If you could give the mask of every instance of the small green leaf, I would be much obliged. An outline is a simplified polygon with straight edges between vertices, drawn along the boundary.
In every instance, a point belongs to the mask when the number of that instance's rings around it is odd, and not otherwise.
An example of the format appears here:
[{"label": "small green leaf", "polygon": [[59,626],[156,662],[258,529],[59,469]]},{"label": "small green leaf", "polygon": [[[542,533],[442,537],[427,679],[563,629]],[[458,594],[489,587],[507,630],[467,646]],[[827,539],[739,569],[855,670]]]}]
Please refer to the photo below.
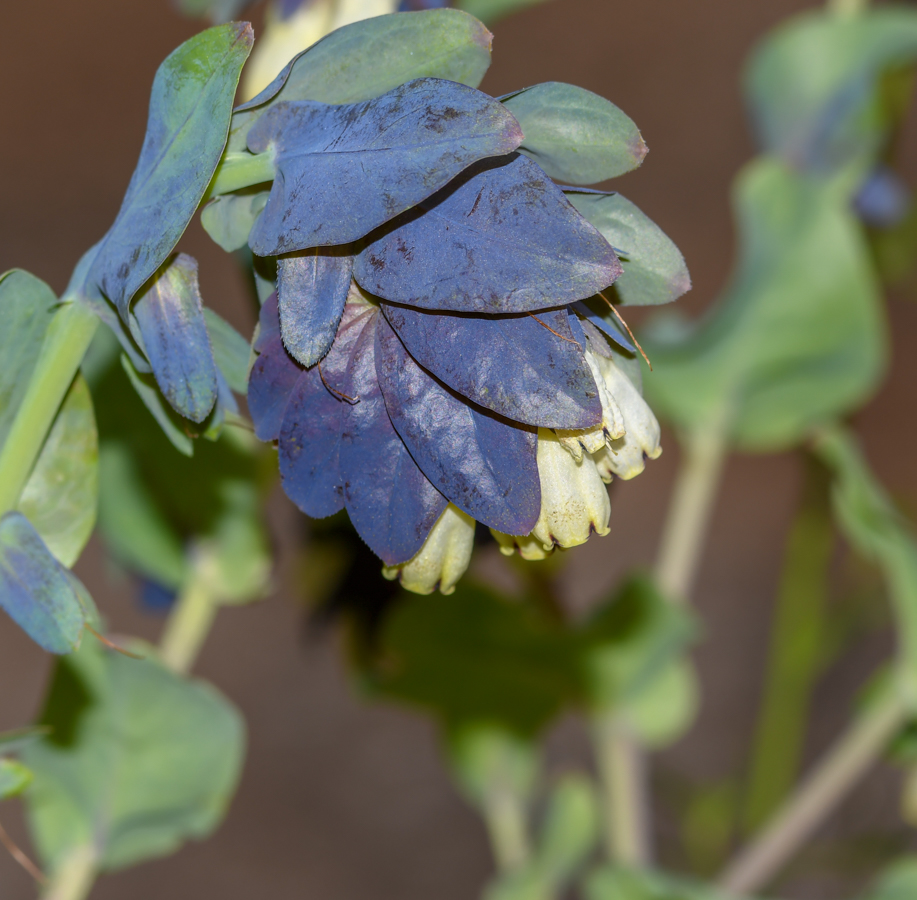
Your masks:
[{"label": "small green leaf", "polygon": [[677,741],[690,727],[695,720],[700,706],[700,691],[697,676],[693,667],[687,659],[677,659],[660,668],[656,676],[643,689],[639,695],[627,701],[622,710],[623,717],[644,746],[653,749],[666,747]]},{"label": "small green leaf", "polygon": [[619,176],[639,166],[647,153],[647,147],[634,122],[614,104],[594,93],[569,84],[550,82],[522,90],[505,98],[503,102],[522,127],[524,138],[520,151],[534,160],[551,177],[567,184],[588,185]]},{"label": "small green leaf", "polygon": [[57,302],[56,296],[44,282],[21,270],[12,270],[0,276],[0,445],[1,449],[27,389],[31,375]]},{"label": "small green leaf", "polygon": [[247,245],[250,232],[265,206],[269,195],[267,190],[249,189],[238,193],[219,196],[210,201],[201,212],[201,223],[208,235],[226,252],[231,252],[241,249]]},{"label": "small green leaf", "polygon": [[165,403],[153,377],[138,373],[128,356],[124,353],[121,357],[122,366],[136,392],[174,447],[185,456],[193,456],[194,444],[188,432],[182,427],[184,420]]},{"label": "small green leaf", "polygon": [[248,373],[251,351],[249,343],[227,322],[211,309],[205,308],[204,313],[215,361],[231,390],[243,395],[247,392]]},{"label": "small green leaf", "polygon": [[21,497],[18,508],[31,522],[49,549],[65,567],[71,567],[79,557],[95,526],[99,487],[98,478],[98,437],[90,392],[83,378],[78,375],[64,400]]},{"label": "small green leaf", "polygon": [[[624,271],[606,294],[609,300],[616,300],[623,305],[656,305],[671,302],[691,289],[691,279],[684,259],[677,247],[656,224],[632,203],[618,193],[606,194],[569,190],[564,192],[571,203],[605,238],[617,251]],[[598,307],[608,314],[607,305],[603,303]]]},{"label": "small green leaf", "polygon": [[596,843],[599,832],[599,811],[591,780],[581,775],[569,774],[562,777],[554,787],[550,795],[537,851],[535,866],[543,874],[545,881],[557,891],[573,877]]},{"label": "small green leaf", "polygon": [[864,896],[862,900],[910,900],[917,895],[917,858],[911,857],[905,857],[890,865],[880,877],[877,884]]},{"label": "small green leaf", "polygon": [[22,794],[29,786],[33,779],[32,772],[26,767],[15,760],[0,758],[0,801]]},{"label": "small green leaf", "polygon": [[[113,870],[172,852],[188,839],[207,837],[221,821],[235,789],[244,753],[244,725],[236,709],[212,687],[200,681],[186,680],[165,669],[151,657],[139,661],[106,651],[93,641],[57,667],[42,721],[53,729],[50,736],[26,748],[22,758],[36,776],[26,801],[31,831],[43,863],[51,873],[78,847],[91,846],[102,870]],[[134,647],[149,655],[149,648]]]},{"label": "small green leaf", "polygon": [[280,101],[311,100],[332,104],[354,103],[378,97],[407,82],[421,77],[435,77],[477,87],[489,66],[492,35],[472,16],[455,9],[437,9],[379,16],[354,23],[336,30],[296,57],[267,89],[234,112],[228,146],[229,152],[245,152],[247,145],[247,134],[254,123],[269,106]]},{"label": "small green leaf", "polygon": [[85,624],[96,616],[92,602],[81,583],[54,558],[30,522],[18,510],[0,517],[0,605],[33,640],[49,652],[60,654],[70,653],[79,647]]}]

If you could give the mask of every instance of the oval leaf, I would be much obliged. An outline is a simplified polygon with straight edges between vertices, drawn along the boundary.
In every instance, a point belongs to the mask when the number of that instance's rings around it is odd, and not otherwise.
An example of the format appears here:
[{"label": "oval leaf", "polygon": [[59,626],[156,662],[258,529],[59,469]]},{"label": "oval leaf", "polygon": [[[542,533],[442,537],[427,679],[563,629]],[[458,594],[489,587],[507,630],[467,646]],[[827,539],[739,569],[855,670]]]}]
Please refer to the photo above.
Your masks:
[{"label": "oval leaf", "polygon": [[613,283],[622,270],[610,245],[567,201],[560,189],[530,160],[514,155],[477,163],[442,191],[374,235],[356,259],[355,278],[365,290],[389,300],[423,308],[486,313],[516,313],[554,307],[587,297]]},{"label": "oval leaf", "polygon": [[390,419],[411,455],[432,483],[457,507],[484,524],[508,534],[528,534],[536,523],[541,507],[541,491],[536,459],[537,431],[515,427],[485,411],[475,408],[436,381],[412,359],[395,333],[384,319],[380,319],[376,332],[376,369]]},{"label": "oval leaf", "polygon": [[591,428],[602,419],[601,405],[595,383],[583,355],[584,339],[578,347],[569,326],[567,311],[546,311],[538,316],[504,317],[462,316],[423,312],[412,308],[384,304],[383,311],[410,354],[418,363],[451,388],[476,403],[514,421],[536,426],[570,429]]},{"label": "oval leaf", "polygon": [[520,123],[525,137],[519,151],[535,160],[550,177],[570,184],[583,185],[597,183],[623,174],[639,166],[647,153],[647,147],[634,122],[613,103],[585,89],[564,83],[550,82],[528,88],[504,98],[503,102]]},{"label": "oval leaf", "polygon": [[227,252],[233,252],[246,246],[252,229],[267,203],[269,191],[256,189],[238,193],[219,196],[210,201],[201,212],[201,225],[217,245]]},{"label": "oval leaf", "polygon": [[345,244],[358,239],[433,194],[474,161],[507,153],[516,148],[523,137],[515,120],[500,103],[472,88],[439,79],[420,79],[401,86],[380,97],[357,104],[337,106],[308,102],[278,104],[264,114],[248,136],[248,148],[258,154],[272,147],[277,172],[265,210],[253,228],[250,238],[251,249],[260,256],[276,255],[312,247]]}]

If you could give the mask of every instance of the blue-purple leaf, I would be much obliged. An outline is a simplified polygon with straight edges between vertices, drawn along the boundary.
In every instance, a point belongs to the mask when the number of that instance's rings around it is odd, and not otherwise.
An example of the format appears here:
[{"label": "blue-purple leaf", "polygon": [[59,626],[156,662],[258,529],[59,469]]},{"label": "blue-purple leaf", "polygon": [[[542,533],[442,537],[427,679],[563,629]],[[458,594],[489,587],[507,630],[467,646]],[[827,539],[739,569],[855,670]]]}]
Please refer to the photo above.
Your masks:
[{"label": "blue-purple leaf", "polygon": [[569,429],[591,428],[601,422],[602,410],[595,383],[583,356],[584,340],[577,345],[569,326],[567,310],[545,311],[536,316],[490,317],[424,312],[412,308],[384,304],[384,313],[411,355],[417,362],[449,387],[478,404],[514,421],[536,426]]},{"label": "blue-purple leaf", "polygon": [[497,101],[472,88],[439,79],[417,79],[375,99],[351,105],[334,106],[315,102],[279,103],[263,114],[248,136],[249,150],[258,154],[272,148],[275,156],[276,175],[265,210],[254,226],[249,239],[252,250],[260,256],[277,255],[318,246],[351,243],[425,199],[477,160],[510,152],[522,141],[522,132],[512,115]]},{"label": "blue-purple leaf", "polygon": [[18,512],[9,512],[0,519],[0,605],[21,628],[40,646],[51,653],[64,654],[78,649],[86,621],[94,614],[84,587],[56,560],[26,517]]},{"label": "blue-purple leaf", "polygon": [[351,401],[338,386],[346,382],[355,344],[374,312],[364,304],[349,304],[345,311],[339,332],[332,348],[321,364],[303,372],[290,395],[284,413],[279,443],[279,461],[284,490],[303,512],[316,519],[331,515],[344,507],[343,480],[341,475],[340,456],[345,410]]},{"label": "blue-purple leaf", "polygon": [[484,524],[510,534],[529,534],[537,521],[541,506],[540,484],[536,462],[537,434],[534,430],[512,425],[485,410],[474,407],[435,380],[413,360],[385,319],[380,317],[376,332],[376,371],[391,421],[411,455],[432,483],[457,507]]},{"label": "blue-purple leaf", "polygon": [[205,322],[197,275],[197,261],[185,254],[180,254],[167,263],[139,297],[131,310],[139,332],[133,333],[143,348],[160,388],[172,407],[181,415],[197,423],[203,422],[212,409],[217,397],[217,372]]},{"label": "blue-purple leaf", "polygon": [[356,258],[355,277],[364,289],[388,300],[424,308],[468,312],[515,313],[555,307],[588,297],[613,283],[622,270],[611,246],[570,204],[561,191],[531,160],[514,155],[477,163],[447,187],[376,234]]},{"label": "blue-purple leaf", "polygon": [[579,313],[589,322],[599,330],[629,352],[635,353],[636,349],[622,332],[616,318],[608,307],[607,303],[599,297],[585,301],[578,302],[569,308]]},{"label": "blue-purple leaf", "polygon": [[405,562],[417,553],[447,504],[447,500],[430,482],[414,461],[391,423],[379,385],[375,360],[375,334],[377,325],[385,321],[375,311],[364,328],[355,346],[345,391],[355,402],[345,404],[340,457],[346,507],[352,523],[371,549],[389,566]]},{"label": "blue-purple leaf", "polygon": [[324,249],[317,248],[301,251],[278,260],[277,288],[283,341],[289,352],[304,366],[313,366],[323,358],[333,343],[352,281],[353,259],[351,248],[347,246]]},{"label": "blue-purple leaf", "polygon": [[288,400],[303,371],[287,352],[279,337],[272,337],[262,345],[260,354],[250,372],[247,399],[256,435],[262,441],[278,440]]},{"label": "blue-purple leaf", "polygon": [[187,41],[166,58],[157,72],[152,91],[147,130],[139,161],[114,224],[102,241],[89,274],[89,283],[98,286],[126,320],[131,298],[156,271],[171,252],[193,216],[214,173],[226,142],[232,112],[232,103],[241,69],[252,47],[253,33],[249,23],[233,23],[209,29]]}]

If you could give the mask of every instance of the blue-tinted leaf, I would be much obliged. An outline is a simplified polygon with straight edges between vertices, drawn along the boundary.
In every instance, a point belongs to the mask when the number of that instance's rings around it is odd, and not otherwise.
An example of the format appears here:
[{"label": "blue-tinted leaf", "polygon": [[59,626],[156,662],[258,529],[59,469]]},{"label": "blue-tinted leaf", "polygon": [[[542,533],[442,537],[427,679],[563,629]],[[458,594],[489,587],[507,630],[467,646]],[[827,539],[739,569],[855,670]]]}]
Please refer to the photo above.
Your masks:
[{"label": "blue-tinted leaf", "polygon": [[122,354],[121,363],[134,389],[174,447],[181,453],[187,456],[193,456],[193,443],[191,437],[182,427],[182,418],[164,403],[161,394],[151,376],[137,372],[127,354]]},{"label": "blue-tinted leaf", "polygon": [[379,98],[352,105],[336,106],[307,101],[277,104],[262,116],[247,138],[250,151],[258,153],[273,149],[277,172],[266,208],[251,231],[249,242],[256,255],[276,255],[312,247],[344,244],[358,239],[433,194],[476,160],[511,152],[523,139],[518,124],[502,105],[485,94],[457,83],[436,79],[421,79],[402,85]]},{"label": "blue-tinted leaf", "polygon": [[484,524],[509,534],[528,534],[536,523],[541,507],[541,492],[536,460],[537,431],[514,426],[486,411],[474,407],[436,381],[413,360],[383,317],[376,329],[376,371],[391,421],[413,458],[433,484],[457,507]]},{"label": "blue-tinted leaf", "polygon": [[60,654],[70,653],[79,646],[88,613],[83,604],[82,591],[77,588],[75,579],[51,554],[30,522],[20,512],[9,512],[0,519],[0,605],[32,639],[47,651]]},{"label": "blue-tinted leaf", "polygon": [[[608,308],[604,300],[598,298],[594,300],[576,302],[571,308],[582,315],[587,321],[622,347],[632,353],[636,352],[636,348],[621,331],[616,319]],[[608,312],[601,312],[603,305]]]},{"label": "blue-tinted leaf", "polygon": [[234,23],[207,30],[184,43],[161,64],[153,85],[147,130],[140,158],[115,222],[101,243],[89,274],[89,282],[98,286],[126,320],[131,299],[169,255],[194,214],[213,175],[224,148],[230,123],[232,102],[241,69],[254,41],[250,24]]},{"label": "blue-tinted leaf", "polygon": [[57,301],[53,291],[43,282],[22,270],[13,270],[0,276],[0,447],[1,449],[26,390]]},{"label": "blue-tinted leaf", "polygon": [[265,190],[255,190],[219,196],[210,201],[201,212],[201,223],[208,234],[221,248],[228,252],[233,252],[246,246],[252,228],[266,205],[269,193]]},{"label": "blue-tinted leaf", "polygon": [[276,291],[272,291],[268,296],[263,299],[259,315],[259,321],[252,347],[255,352],[260,352],[275,338],[281,338],[278,297]]},{"label": "blue-tinted leaf", "polygon": [[389,566],[407,561],[419,551],[431,529],[447,505],[447,501],[428,480],[411,457],[390,421],[377,379],[375,359],[375,332],[380,316],[374,311],[355,344],[348,377],[343,390],[354,402],[345,404],[340,457],[346,508],[356,529],[372,550]]},{"label": "blue-tinted leaf", "polygon": [[304,366],[313,366],[326,355],[333,342],[352,281],[353,259],[350,246],[324,249],[315,248],[278,259],[277,289],[283,341],[289,352]]},{"label": "blue-tinted leaf", "polygon": [[340,455],[345,409],[350,401],[342,396],[340,387],[348,378],[348,371],[355,344],[372,313],[370,308],[362,304],[348,304],[336,339],[330,352],[318,367],[302,372],[293,389],[284,410],[279,448],[280,469],[285,493],[307,514],[317,519],[331,515],[344,507]]},{"label": "blue-tinted leaf", "polygon": [[338,104],[355,103],[377,97],[400,85],[420,77],[437,77],[476,87],[489,66],[492,35],[473,17],[455,10],[435,10],[406,14],[379,16],[340,28],[295,57],[268,87],[252,100],[238,108],[233,116],[229,145],[231,151],[245,150],[248,131],[273,102],[307,100]]},{"label": "blue-tinted leaf", "polygon": [[433,197],[376,233],[356,259],[355,278],[365,290],[389,300],[424,308],[485,313],[515,313],[554,307],[590,296],[614,282],[622,270],[610,245],[568,202],[561,191],[531,160],[515,155],[478,163]]},{"label": "blue-tinted leaf", "polygon": [[[243,337],[226,321],[211,309],[204,308],[204,316],[215,362],[228,387],[240,394],[246,394],[250,353],[249,342]],[[221,394],[220,400],[225,401]]]},{"label": "blue-tinted leaf", "polygon": [[456,316],[385,304],[382,309],[415,361],[451,388],[480,405],[512,420],[536,426],[570,429],[590,428],[602,421],[601,405],[593,378],[583,356],[584,338],[578,347],[569,326],[567,310],[542,312],[537,318],[528,315],[511,317]]},{"label": "blue-tinted leaf", "polygon": [[666,303],[675,300],[691,288],[690,276],[682,254],[660,228],[632,203],[619,194],[579,191],[566,191],[567,200],[617,249],[624,272],[616,281],[609,299],[618,301],[624,305],[645,305]]},{"label": "blue-tinted leaf", "polygon": [[205,322],[197,275],[197,261],[185,254],[180,254],[166,264],[138,298],[131,311],[140,333],[140,339],[161,390],[173,408],[181,415],[198,423],[202,422],[212,410],[217,397],[216,369]]},{"label": "blue-tinted leaf", "polygon": [[261,351],[250,372],[247,397],[256,436],[263,441],[277,440],[288,400],[303,370],[288,353],[279,337],[274,337],[261,344]]},{"label": "blue-tinted leaf", "polygon": [[570,184],[592,184],[619,176],[639,166],[647,153],[647,147],[634,122],[614,104],[600,96],[582,88],[558,82],[550,82],[522,90],[505,98],[503,102],[518,120],[525,135],[520,151],[533,159],[551,177]]}]

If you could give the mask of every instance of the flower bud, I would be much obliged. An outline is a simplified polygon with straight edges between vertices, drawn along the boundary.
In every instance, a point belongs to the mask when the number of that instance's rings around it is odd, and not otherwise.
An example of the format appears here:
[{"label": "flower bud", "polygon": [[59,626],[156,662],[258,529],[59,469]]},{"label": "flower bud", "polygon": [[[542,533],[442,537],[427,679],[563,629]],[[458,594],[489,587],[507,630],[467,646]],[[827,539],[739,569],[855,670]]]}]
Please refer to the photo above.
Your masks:
[{"label": "flower bud", "polygon": [[422,547],[414,557],[406,563],[397,566],[383,567],[382,574],[388,580],[399,579],[404,589],[421,594],[430,594],[438,588],[445,595],[453,593],[456,585],[468,567],[472,552],[475,528],[475,521],[450,503],[435,524]]}]

